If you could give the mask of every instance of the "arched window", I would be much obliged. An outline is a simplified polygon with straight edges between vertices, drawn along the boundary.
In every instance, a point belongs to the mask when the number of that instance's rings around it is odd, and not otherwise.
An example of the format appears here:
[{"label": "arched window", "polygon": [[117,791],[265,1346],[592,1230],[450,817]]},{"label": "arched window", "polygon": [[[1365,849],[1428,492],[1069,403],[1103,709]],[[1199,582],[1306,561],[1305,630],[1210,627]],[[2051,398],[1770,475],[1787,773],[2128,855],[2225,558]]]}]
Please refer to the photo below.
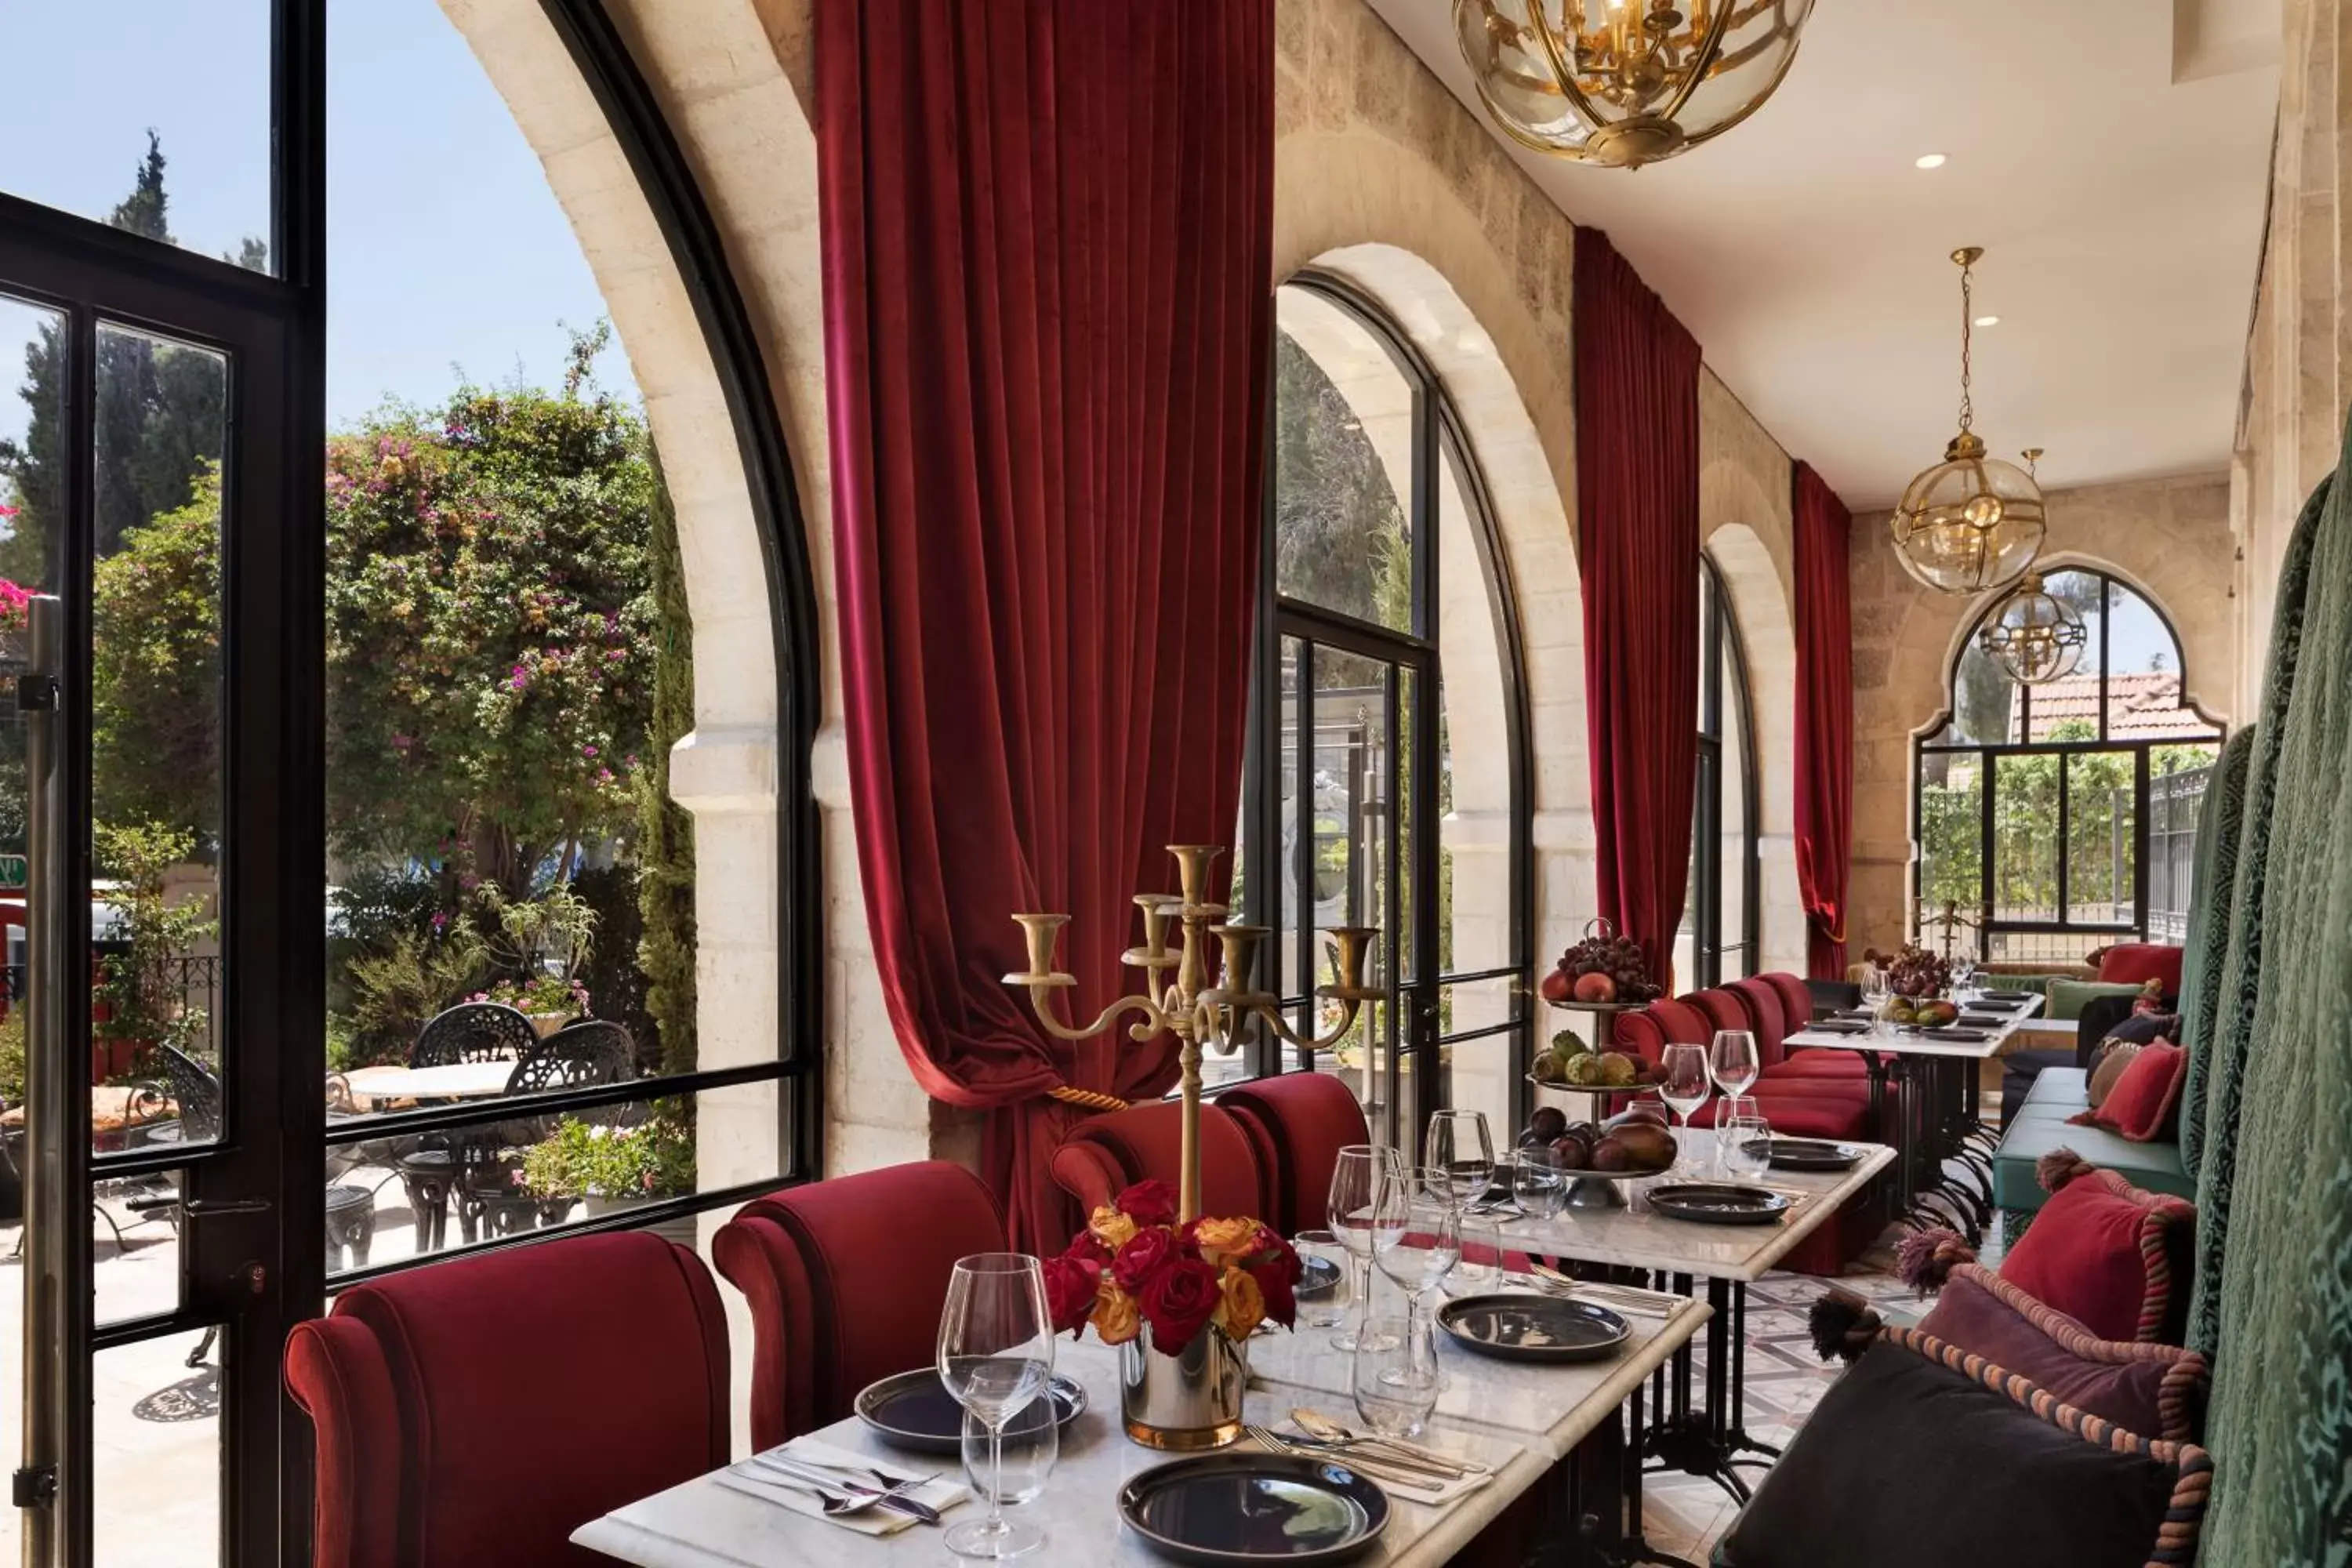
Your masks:
[{"label": "arched window", "polygon": [[1676,984],[1690,990],[1755,973],[1759,964],[1759,829],[1755,752],[1747,668],[1732,605],[1719,569],[1703,554],[1700,577],[1700,672],[1692,848],[1685,909],[1676,941]]},{"label": "arched window", "polygon": [[1496,534],[1461,425],[1428,364],[1366,296],[1336,278],[1307,273],[1278,289],[1268,526],[1238,901],[1276,933],[1275,980],[1297,1030],[1326,1028],[1311,993],[1328,974],[1321,932],[1349,922],[1380,926],[1376,982],[1385,993],[1335,1051],[1304,1052],[1266,1038],[1235,1072],[1308,1068],[1340,1073],[1358,1091],[1381,1134],[1414,1142],[1428,1110],[1449,1104],[1485,1110],[1497,1132],[1521,1121],[1530,1009],[1520,985],[1529,964],[1528,782],[1519,639]]},{"label": "arched window", "polygon": [[2197,811],[2223,730],[2187,700],[2179,642],[2160,610],[2133,587],[2095,567],[2049,572],[2045,589],[2082,616],[2089,637],[2078,669],[2037,686],[2019,684],[1982,650],[1977,636],[1995,606],[1989,604],[1972,626],[1954,668],[1948,710],[1916,743],[1915,822],[1918,846],[1914,929],[1940,948],[1947,937],[1990,960],[2073,963],[2095,947],[2128,940],[2176,943],[2184,940]]}]

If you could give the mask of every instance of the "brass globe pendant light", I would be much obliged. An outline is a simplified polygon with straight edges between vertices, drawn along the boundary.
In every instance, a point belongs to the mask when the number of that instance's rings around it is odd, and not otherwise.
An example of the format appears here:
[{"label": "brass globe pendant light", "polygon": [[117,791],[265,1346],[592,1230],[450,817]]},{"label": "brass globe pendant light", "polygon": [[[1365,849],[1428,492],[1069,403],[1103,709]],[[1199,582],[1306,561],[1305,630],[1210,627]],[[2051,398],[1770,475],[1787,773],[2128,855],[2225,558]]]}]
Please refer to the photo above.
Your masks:
[{"label": "brass globe pendant light", "polygon": [[1951,253],[1961,270],[1962,333],[1959,429],[1947,447],[1944,461],[1916,476],[1906,489],[1889,526],[1900,562],[1914,579],[1937,591],[1966,595],[2005,586],[2022,576],[2041,552],[2046,531],[2045,503],[2035,479],[2014,465],[1988,457],[1984,441],[1971,431],[1972,268],[1983,250],[1971,246]]},{"label": "brass globe pendant light", "polygon": [[1669,158],[1717,137],[1751,115],[1776,89],[1792,61],[1813,0],[1454,0],[1454,16],[1458,39],[1484,106],[1506,134],[1537,152],[1606,166],[1632,168]]},{"label": "brass globe pendant light", "polygon": [[[2042,573],[2029,569],[2017,588],[1998,608],[1978,635],[1980,649],[2019,684],[2037,685],[2061,679],[2075,671],[2088,640],[2088,629],[2074,606],[2046,592]],[[2021,454],[2027,460],[2029,475],[2033,475],[2042,448],[2028,447]]]}]

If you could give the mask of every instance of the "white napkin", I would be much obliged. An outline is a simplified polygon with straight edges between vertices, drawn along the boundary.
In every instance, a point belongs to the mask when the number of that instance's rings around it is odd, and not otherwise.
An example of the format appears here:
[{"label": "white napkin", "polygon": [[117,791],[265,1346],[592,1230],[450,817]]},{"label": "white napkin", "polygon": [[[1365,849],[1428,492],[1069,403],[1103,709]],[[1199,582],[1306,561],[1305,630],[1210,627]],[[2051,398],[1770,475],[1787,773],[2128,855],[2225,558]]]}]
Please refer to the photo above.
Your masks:
[{"label": "white napkin", "polygon": [[[940,1466],[915,1468],[896,1461],[879,1460],[803,1436],[766,1452],[820,1465],[878,1470],[895,1483],[930,1472],[937,1478],[903,1494],[942,1512],[970,1499],[971,1489],[957,1479],[961,1466],[953,1458],[942,1455]],[[791,1510],[873,1536],[890,1535],[921,1521],[910,1515],[880,1506],[827,1517],[821,1499],[811,1492],[772,1480],[750,1461],[741,1461],[721,1472],[714,1479],[728,1489],[779,1504]],[[860,1473],[859,1479],[872,1486],[873,1477]]]},{"label": "white napkin", "polygon": [[[1492,1481],[1492,1469],[1444,1481],[1433,1473],[1383,1463],[1381,1454],[1353,1447],[1317,1450],[1315,1456],[1356,1470],[1380,1483],[1391,1500],[1442,1508]],[[1412,1441],[1417,1446],[1431,1448],[1456,1461],[1474,1460],[1499,1469],[1509,1457],[1494,1455],[1459,1434],[1431,1428]],[[1280,1436],[1306,1436],[1304,1431],[1287,1419],[1273,1429]]]}]

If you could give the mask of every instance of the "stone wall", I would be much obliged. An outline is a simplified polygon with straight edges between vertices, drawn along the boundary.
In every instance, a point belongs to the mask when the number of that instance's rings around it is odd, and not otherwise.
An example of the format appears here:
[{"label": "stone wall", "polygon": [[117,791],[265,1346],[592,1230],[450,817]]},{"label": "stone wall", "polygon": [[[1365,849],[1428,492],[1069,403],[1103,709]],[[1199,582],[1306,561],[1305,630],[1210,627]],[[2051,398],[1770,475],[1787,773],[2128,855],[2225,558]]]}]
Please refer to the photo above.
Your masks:
[{"label": "stone wall", "polygon": [[2345,200],[2348,139],[2352,139],[2352,80],[2344,68],[2352,37],[2341,6],[2324,0],[2284,0],[2279,128],[2274,151],[2269,228],[2249,340],[2233,473],[2233,519],[2240,544],[2232,591],[2236,602],[2241,686],[2234,701],[2251,714],[2262,678],[2275,585],[2288,532],[2306,495],[2337,461],[2345,412],[2352,398],[2351,247],[2344,242],[2352,214]]},{"label": "stone wall", "polygon": [[[1856,517],[1851,543],[1856,716],[1853,855],[1848,932],[1852,951],[1891,945],[1910,932],[1913,739],[1944,715],[1961,639],[1987,602],[1984,597],[1948,595],[1925,589],[1901,570],[1889,538],[1886,513]],[[2208,714],[2231,723],[2240,711],[2240,633],[2236,602],[2214,586],[2231,580],[2231,476],[2213,475],[2094,487],[2051,494],[2047,564],[2098,566],[2130,583],[2167,616],[2180,641],[2187,696]]]}]

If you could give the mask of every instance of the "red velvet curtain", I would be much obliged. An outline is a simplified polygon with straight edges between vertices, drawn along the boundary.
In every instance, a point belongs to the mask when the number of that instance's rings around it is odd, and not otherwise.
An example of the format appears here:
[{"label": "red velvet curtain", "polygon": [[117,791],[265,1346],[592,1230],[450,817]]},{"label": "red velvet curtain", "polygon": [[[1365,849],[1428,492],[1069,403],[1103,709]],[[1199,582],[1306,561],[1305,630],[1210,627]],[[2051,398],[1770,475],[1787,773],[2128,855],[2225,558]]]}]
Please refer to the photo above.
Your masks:
[{"label": "red velvet curtain", "polygon": [[1807,914],[1809,973],[1817,978],[1843,979],[1845,973],[1853,774],[1853,697],[1849,559],[1850,512],[1839,498],[1807,463],[1794,467],[1793,493],[1797,663],[1795,712],[1795,851],[1801,896]]},{"label": "red velvet curtain", "polygon": [[860,868],[879,975],[903,1053],[921,1088],[940,1100],[989,1111],[985,1173],[1005,1199],[1016,1245],[1058,1247],[1073,1221],[1046,1173],[1050,1152],[1079,1111],[1045,1096],[1061,1087],[1131,1098],[1160,1093],[1173,1079],[1173,1051],[1114,1035],[1074,1047],[1050,1038],[1000,976],[1026,966],[1013,910],[1070,911],[1059,965],[1080,977],[1069,1013],[1088,1018],[1129,979],[1118,955],[1136,940],[1135,891],[1174,891],[1166,844],[1230,842],[1237,816],[1259,521],[1271,278],[1273,122],[1271,0],[1130,5],[1087,0],[819,0],[816,78],[839,643]]},{"label": "red velvet curtain", "polygon": [[1579,519],[1587,706],[1600,912],[1644,948],[1653,975],[1669,984],[1674,938],[1685,897],[1693,823],[1698,694],[1699,489],[1697,393],[1699,345],[1599,230],[1580,227],[1576,234],[1574,307]]}]

